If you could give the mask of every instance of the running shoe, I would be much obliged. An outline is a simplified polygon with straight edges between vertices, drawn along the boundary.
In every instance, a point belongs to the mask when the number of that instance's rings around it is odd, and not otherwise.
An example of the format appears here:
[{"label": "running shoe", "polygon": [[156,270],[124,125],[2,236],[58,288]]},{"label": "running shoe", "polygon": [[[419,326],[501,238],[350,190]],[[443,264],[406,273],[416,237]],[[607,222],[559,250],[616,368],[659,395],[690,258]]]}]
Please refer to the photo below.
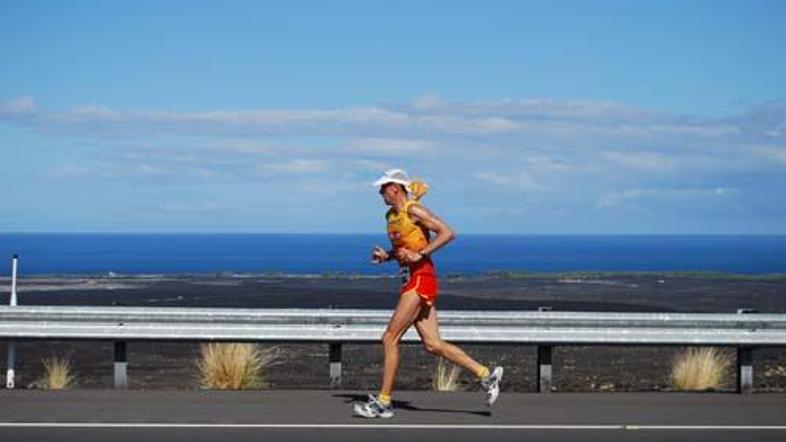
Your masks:
[{"label": "running shoe", "polygon": [[387,406],[381,403],[377,397],[373,395],[369,395],[368,401],[364,403],[358,403],[354,405],[354,411],[356,415],[366,418],[390,418],[394,416],[394,413],[392,409],[392,404],[388,405]]},{"label": "running shoe", "polygon": [[500,385],[503,375],[504,370],[503,367],[495,367],[489,375],[480,381],[480,385],[485,391],[487,395],[487,406],[493,406],[497,399],[500,391]]}]

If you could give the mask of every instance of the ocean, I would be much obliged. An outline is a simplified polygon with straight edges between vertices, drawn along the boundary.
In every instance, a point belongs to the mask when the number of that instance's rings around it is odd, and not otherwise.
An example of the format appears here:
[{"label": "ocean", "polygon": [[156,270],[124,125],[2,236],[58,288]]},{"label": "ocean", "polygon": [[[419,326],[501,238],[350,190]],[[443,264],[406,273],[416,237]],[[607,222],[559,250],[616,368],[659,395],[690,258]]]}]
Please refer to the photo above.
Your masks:
[{"label": "ocean", "polygon": [[[0,234],[0,276],[10,274],[12,254],[20,255],[20,274],[165,274],[225,272],[232,273],[259,273],[310,274],[342,273],[371,275],[395,273],[394,264],[377,266],[370,263],[370,253],[376,243],[388,247],[385,235],[275,234]],[[571,271],[699,271],[753,274],[786,273],[786,236],[604,235],[495,235],[465,234],[434,255],[440,274],[455,273],[471,275],[502,271],[558,272]]]}]

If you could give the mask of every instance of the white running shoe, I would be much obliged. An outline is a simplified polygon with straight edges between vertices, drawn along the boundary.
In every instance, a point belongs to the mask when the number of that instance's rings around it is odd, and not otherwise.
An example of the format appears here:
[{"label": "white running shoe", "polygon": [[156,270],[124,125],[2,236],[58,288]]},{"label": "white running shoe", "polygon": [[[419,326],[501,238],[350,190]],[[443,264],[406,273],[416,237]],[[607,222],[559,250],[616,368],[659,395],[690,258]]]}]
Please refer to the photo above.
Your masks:
[{"label": "white running shoe", "polygon": [[491,373],[485,378],[480,381],[480,385],[485,391],[487,395],[487,406],[493,406],[497,399],[500,391],[500,385],[504,371],[503,367],[495,367]]},{"label": "white running shoe", "polygon": [[369,395],[369,400],[364,403],[356,403],[354,406],[354,411],[356,415],[366,418],[391,418],[395,415],[392,409],[392,404],[386,406],[380,402],[378,398],[373,395]]}]

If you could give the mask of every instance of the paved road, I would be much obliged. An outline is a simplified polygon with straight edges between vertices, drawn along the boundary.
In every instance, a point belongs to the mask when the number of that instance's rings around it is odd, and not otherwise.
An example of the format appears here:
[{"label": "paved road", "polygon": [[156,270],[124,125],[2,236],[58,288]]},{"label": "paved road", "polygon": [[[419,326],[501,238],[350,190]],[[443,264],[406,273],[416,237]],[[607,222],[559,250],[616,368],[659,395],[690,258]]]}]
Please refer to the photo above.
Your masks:
[{"label": "paved road", "polygon": [[350,416],[351,402],[365,398],[357,392],[335,391],[253,391],[249,392],[80,390],[60,392],[49,391],[0,390],[0,440],[78,441],[137,440],[159,441],[178,439],[194,442],[212,440],[260,441],[264,440],[311,441],[359,441],[428,440],[434,442],[541,440],[546,441],[695,441],[711,438],[713,442],[730,441],[786,441],[786,394],[737,395],[733,394],[627,393],[591,394],[503,394],[494,409],[485,408],[479,393],[398,392],[396,396],[396,415],[395,419],[370,421]]}]

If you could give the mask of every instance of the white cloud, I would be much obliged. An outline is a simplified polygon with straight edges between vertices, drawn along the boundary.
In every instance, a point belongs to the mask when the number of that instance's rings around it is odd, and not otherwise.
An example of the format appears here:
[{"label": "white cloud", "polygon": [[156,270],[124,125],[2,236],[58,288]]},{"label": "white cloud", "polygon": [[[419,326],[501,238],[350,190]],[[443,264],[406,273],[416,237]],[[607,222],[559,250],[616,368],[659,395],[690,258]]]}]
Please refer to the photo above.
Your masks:
[{"label": "white cloud", "polygon": [[677,163],[673,157],[657,153],[645,151],[631,152],[606,151],[601,153],[601,157],[616,165],[631,169],[653,170],[653,171],[673,169]]},{"label": "white cloud", "polygon": [[349,195],[355,193],[373,193],[374,190],[371,186],[369,181],[348,180],[340,177],[329,179],[305,179],[297,183],[293,187],[293,191],[300,195],[306,195],[324,197],[334,199],[345,199]]},{"label": "white cloud", "polygon": [[210,152],[231,154],[254,155],[264,154],[265,155],[273,153],[279,150],[275,147],[257,142],[252,140],[226,140],[219,143],[212,143],[208,146],[203,148],[203,150]]},{"label": "white cloud", "polygon": [[369,160],[362,160],[353,160],[352,164],[356,165],[358,169],[359,169],[365,172],[380,173],[387,170],[394,168],[394,167],[391,163],[379,161]]},{"label": "white cloud", "polygon": [[751,148],[750,150],[753,154],[769,160],[771,160],[780,163],[786,163],[786,146],[768,145],[759,145]]},{"label": "white cloud", "polygon": [[442,101],[438,95],[433,93],[429,93],[414,99],[412,104],[415,109],[419,111],[424,112],[432,111],[438,109],[442,106]]},{"label": "white cloud", "polygon": [[522,191],[528,193],[539,193],[549,188],[539,181],[531,172],[525,171],[519,171],[507,174],[492,172],[482,172],[475,174],[475,178],[483,182],[491,183],[498,186],[506,187],[512,190]]},{"label": "white cloud", "polygon": [[30,114],[35,111],[35,102],[30,96],[23,96],[21,97],[17,97],[4,102],[0,103],[0,117],[4,114],[17,116]]},{"label": "white cloud", "polygon": [[712,188],[693,188],[671,189],[652,188],[642,189],[629,189],[621,191],[608,192],[601,195],[598,203],[598,207],[603,208],[609,208],[619,206],[629,202],[647,199],[668,200],[680,199],[681,200],[704,200],[731,197],[739,194],[739,189],[726,187],[716,187]]},{"label": "white cloud", "polygon": [[322,160],[300,159],[296,159],[282,163],[268,164],[262,166],[262,169],[266,171],[301,174],[305,173],[322,172],[329,169],[329,163]]},{"label": "white cloud", "polygon": [[67,179],[88,177],[94,174],[95,170],[93,168],[82,165],[75,165],[66,164],[60,165],[54,167],[48,171],[48,175],[53,178],[63,179]]},{"label": "white cloud", "polygon": [[157,204],[156,209],[164,212],[187,213],[194,213],[215,212],[222,209],[220,205],[210,201],[195,202],[181,201],[168,201]]},{"label": "white cloud", "polygon": [[76,108],[66,113],[56,114],[55,117],[60,119],[66,123],[95,122],[108,122],[128,120],[131,114],[126,114],[114,111],[106,107],[98,105],[90,105]]},{"label": "white cloud", "polygon": [[779,125],[777,125],[768,130],[765,130],[764,134],[771,138],[782,138],[786,137],[786,122],[784,122]]},{"label": "white cloud", "polygon": [[[677,115],[609,102],[538,99],[454,103],[430,93],[406,104],[326,109],[275,109],[244,111],[222,110],[200,112],[126,111],[99,105],[84,106],[60,113],[41,110],[29,96],[6,102],[0,107],[0,122],[38,131],[68,141],[71,135],[94,144],[75,156],[61,155],[53,166],[61,178],[88,174],[90,168],[105,179],[129,178],[181,180],[208,179],[275,181],[282,173],[295,184],[329,171],[347,180],[372,180],[387,168],[398,167],[420,171],[433,184],[460,173],[491,189],[498,195],[547,195],[563,199],[553,204],[574,204],[582,199],[587,206],[611,207],[634,201],[677,201],[689,198],[728,197],[731,188],[747,186],[741,179],[786,163],[786,141],[779,137],[786,120],[786,104],[722,118]],[[726,182],[720,193],[702,183]],[[658,186],[688,189],[681,191],[654,188]],[[137,147],[134,143],[147,143],[151,149]],[[624,189],[608,193],[603,189]]]},{"label": "white cloud", "polygon": [[542,173],[563,172],[570,172],[576,170],[576,166],[565,161],[556,159],[543,155],[534,154],[525,159],[526,168],[535,171]]},{"label": "white cloud", "polygon": [[541,154],[528,154],[521,160],[517,161],[518,166],[511,171],[507,165],[503,165],[503,170],[490,171],[486,170],[475,174],[476,179],[486,183],[490,183],[503,188],[533,194],[543,193],[552,189],[552,183],[559,182],[563,175],[577,171],[577,167],[564,161]]},{"label": "white cloud", "polygon": [[428,153],[433,152],[436,148],[435,144],[431,141],[416,139],[371,138],[361,138],[350,140],[344,150],[351,152],[390,155]]},{"label": "white cloud", "polygon": [[[6,111],[35,113],[39,127],[92,133],[97,136],[120,132],[128,135],[169,134],[220,135],[244,136],[258,134],[283,134],[351,136],[384,134],[388,138],[408,138],[415,134],[448,135],[472,134],[477,135],[510,134],[571,137],[603,136],[634,137],[641,138],[680,135],[696,137],[719,137],[737,134],[741,131],[732,120],[708,121],[650,112],[641,109],[604,102],[579,102],[547,100],[509,101],[478,103],[445,103],[431,95],[419,99],[409,108],[375,106],[332,109],[285,109],[241,111],[172,112],[164,111],[120,111],[99,105],[82,106],[65,112],[37,112],[29,96],[5,104]],[[762,132],[771,132],[775,128],[767,126]]]}]

